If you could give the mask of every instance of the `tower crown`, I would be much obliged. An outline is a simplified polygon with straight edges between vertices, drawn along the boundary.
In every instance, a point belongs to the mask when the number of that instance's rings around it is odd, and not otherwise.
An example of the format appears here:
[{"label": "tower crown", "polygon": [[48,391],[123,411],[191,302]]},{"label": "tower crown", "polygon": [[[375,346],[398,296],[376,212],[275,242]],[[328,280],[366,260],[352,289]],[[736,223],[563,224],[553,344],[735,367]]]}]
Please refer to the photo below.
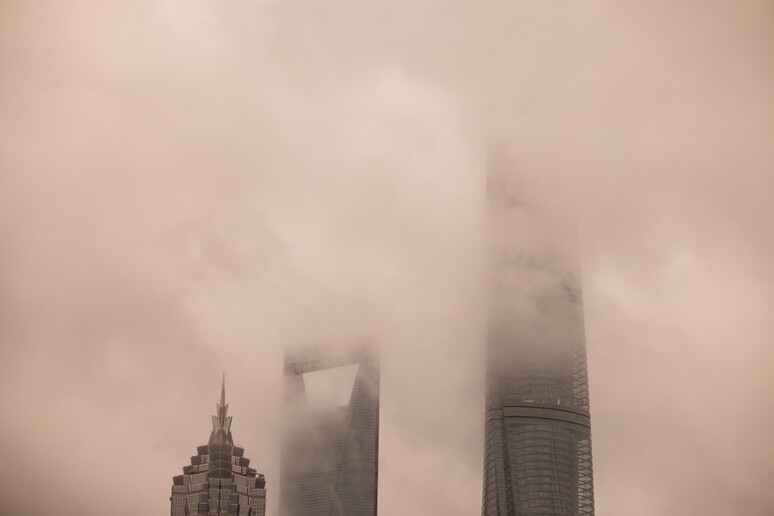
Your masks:
[{"label": "tower crown", "polygon": [[214,516],[265,516],[266,498],[265,477],[250,466],[250,460],[244,456],[244,449],[234,445],[230,429],[231,418],[228,414],[228,406],[225,401],[225,375],[224,373],[219,402],[216,406],[216,414],[212,416],[213,427],[208,444],[197,447],[197,454],[191,457],[191,464],[183,467],[183,474],[174,476],[171,497],[171,516],[209,515]]},{"label": "tower crown", "polygon": [[225,371],[222,378],[222,385],[220,397],[220,401],[216,406],[216,415],[212,415],[212,420],[213,428],[209,440],[209,444],[233,444],[233,439],[230,430],[232,416],[228,416],[228,405],[225,401]]}]

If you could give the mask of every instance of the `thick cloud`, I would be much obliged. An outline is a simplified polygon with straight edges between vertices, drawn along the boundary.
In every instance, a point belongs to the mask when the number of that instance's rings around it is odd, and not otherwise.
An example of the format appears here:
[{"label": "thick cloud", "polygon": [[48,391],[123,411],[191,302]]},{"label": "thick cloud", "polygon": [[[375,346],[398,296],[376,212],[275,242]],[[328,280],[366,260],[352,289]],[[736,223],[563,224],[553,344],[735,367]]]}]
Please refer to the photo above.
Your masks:
[{"label": "thick cloud", "polygon": [[774,227],[769,197],[774,189],[771,4],[764,1],[409,2],[193,0],[111,2],[6,0],[0,4],[0,405],[3,512],[32,514],[164,514],[172,478],[207,436],[222,369],[226,369],[234,435],[269,481],[269,504],[276,516],[282,347],[300,342],[374,336],[382,342],[381,514],[475,514],[480,510],[483,378],[479,273],[486,152],[491,143],[503,150],[536,194],[576,215],[581,228],[598,513],[603,514],[772,514],[774,501],[766,481],[774,476],[771,363]]}]

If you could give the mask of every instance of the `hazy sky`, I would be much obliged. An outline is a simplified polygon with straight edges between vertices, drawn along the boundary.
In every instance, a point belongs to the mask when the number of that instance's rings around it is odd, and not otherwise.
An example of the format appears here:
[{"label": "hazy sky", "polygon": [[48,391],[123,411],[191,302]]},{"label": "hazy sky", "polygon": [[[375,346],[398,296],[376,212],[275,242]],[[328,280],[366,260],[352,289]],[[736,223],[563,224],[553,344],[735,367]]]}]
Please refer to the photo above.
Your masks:
[{"label": "hazy sky", "polygon": [[476,270],[481,237],[486,149],[495,142],[539,193],[576,216],[581,232],[597,510],[601,516],[774,514],[774,351],[774,150],[774,4],[768,0],[529,0],[519,1],[103,0],[0,0],[0,433],[2,512],[47,516],[168,514],[171,480],[207,438],[224,368],[234,436],[268,481],[270,515],[276,516],[282,347],[310,341],[377,337],[382,343],[381,515],[463,515],[480,514],[483,413],[483,366],[480,306]]}]

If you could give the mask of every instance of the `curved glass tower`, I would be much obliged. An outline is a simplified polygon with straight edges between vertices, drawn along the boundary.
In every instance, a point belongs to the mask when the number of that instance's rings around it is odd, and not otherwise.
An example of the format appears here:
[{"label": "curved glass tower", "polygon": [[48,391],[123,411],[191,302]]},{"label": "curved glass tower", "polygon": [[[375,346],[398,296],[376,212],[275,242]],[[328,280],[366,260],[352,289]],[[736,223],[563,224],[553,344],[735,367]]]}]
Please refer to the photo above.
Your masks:
[{"label": "curved glass tower", "polygon": [[558,219],[530,200],[522,185],[515,184],[515,178],[490,163],[488,175],[490,282],[487,336],[487,372],[484,477],[482,516],[594,515],[589,404],[582,297],[577,258],[570,245],[576,240],[557,223]]},{"label": "curved glass tower", "polygon": [[197,455],[191,457],[191,465],[183,467],[183,475],[173,477],[171,504],[171,516],[208,515],[265,516],[266,495],[264,475],[249,466],[250,460],[244,457],[244,450],[234,445],[230,429],[232,417],[227,415],[228,406],[225,402],[225,378],[224,380],[220,400],[216,407],[217,415],[212,416],[213,427],[208,444],[197,447]]}]

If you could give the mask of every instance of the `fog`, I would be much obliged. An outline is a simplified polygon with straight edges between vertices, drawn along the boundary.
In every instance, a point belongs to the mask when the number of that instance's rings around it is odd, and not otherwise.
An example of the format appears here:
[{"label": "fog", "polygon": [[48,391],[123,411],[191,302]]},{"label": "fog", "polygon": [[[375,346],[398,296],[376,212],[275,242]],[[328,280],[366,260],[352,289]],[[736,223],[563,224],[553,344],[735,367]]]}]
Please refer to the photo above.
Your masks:
[{"label": "fog", "polygon": [[596,506],[599,515],[774,514],[773,374],[774,232],[774,150],[772,3],[762,0],[549,1],[381,1],[233,0],[38,1],[0,0],[0,429],[2,514],[167,514],[171,481],[207,439],[224,369],[235,441],[267,479],[269,515],[277,516],[283,348],[300,343],[373,338],[381,344],[380,514],[464,516],[481,512],[484,374],[480,277],[487,155],[493,145],[505,154],[536,197],[571,214],[579,227],[591,404]]}]

